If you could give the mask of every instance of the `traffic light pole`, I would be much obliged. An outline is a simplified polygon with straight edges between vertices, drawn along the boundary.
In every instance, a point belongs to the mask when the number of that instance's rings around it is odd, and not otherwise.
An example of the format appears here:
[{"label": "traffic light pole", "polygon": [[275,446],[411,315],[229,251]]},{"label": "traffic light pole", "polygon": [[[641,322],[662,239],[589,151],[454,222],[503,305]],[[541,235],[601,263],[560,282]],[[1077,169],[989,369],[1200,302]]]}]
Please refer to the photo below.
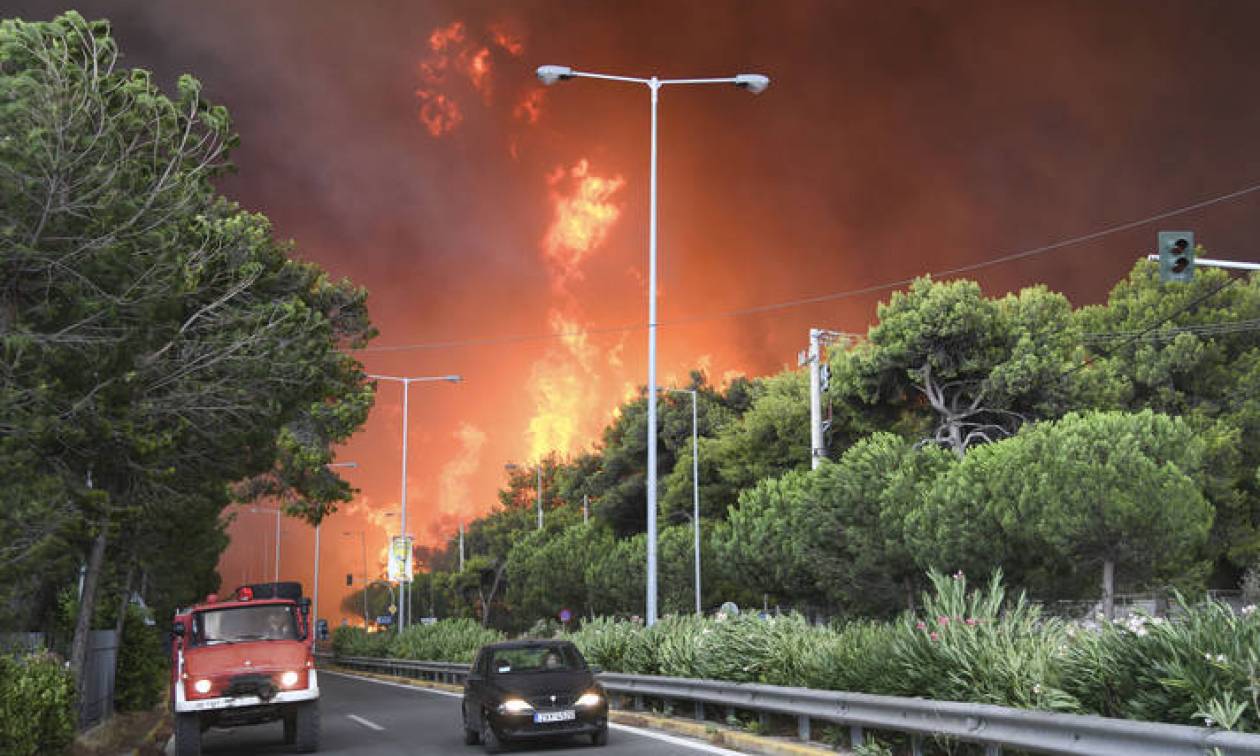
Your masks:
[{"label": "traffic light pole", "polygon": [[[1195,266],[1212,267],[1225,269],[1246,270],[1260,270],[1260,263],[1223,260],[1207,258],[1195,258],[1194,263]],[[1152,261],[1159,262],[1160,258],[1159,254],[1150,254],[1147,259]]]}]

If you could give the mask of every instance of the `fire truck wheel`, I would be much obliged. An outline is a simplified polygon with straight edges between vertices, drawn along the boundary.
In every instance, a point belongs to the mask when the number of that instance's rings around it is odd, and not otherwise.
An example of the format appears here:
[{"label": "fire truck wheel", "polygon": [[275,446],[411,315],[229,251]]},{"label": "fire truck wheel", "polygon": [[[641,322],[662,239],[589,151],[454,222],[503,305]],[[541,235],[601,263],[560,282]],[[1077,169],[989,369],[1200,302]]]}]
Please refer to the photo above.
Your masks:
[{"label": "fire truck wheel", "polygon": [[320,719],[319,700],[300,702],[297,706],[296,721],[296,739],[299,753],[311,753],[318,750],[320,737]]},{"label": "fire truck wheel", "polygon": [[201,756],[201,725],[199,715],[195,712],[175,713],[175,750],[176,756]]},{"label": "fire truck wheel", "polygon": [[290,705],[285,708],[283,716],[283,723],[284,743],[287,745],[292,745],[296,743],[297,735],[297,710],[296,705]]}]

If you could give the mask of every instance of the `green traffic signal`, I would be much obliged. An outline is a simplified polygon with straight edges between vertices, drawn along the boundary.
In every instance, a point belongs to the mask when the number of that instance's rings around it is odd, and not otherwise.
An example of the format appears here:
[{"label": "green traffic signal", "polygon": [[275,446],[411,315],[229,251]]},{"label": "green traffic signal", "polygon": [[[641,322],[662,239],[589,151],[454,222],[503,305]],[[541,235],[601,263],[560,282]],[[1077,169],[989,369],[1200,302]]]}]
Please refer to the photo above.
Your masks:
[{"label": "green traffic signal", "polygon": [[1173,282],[1186,283],[1193,280],[1195,255],[1194,233],[1190,231],[1160,231],[1158,235],[1160,278],[1162,283]]}]

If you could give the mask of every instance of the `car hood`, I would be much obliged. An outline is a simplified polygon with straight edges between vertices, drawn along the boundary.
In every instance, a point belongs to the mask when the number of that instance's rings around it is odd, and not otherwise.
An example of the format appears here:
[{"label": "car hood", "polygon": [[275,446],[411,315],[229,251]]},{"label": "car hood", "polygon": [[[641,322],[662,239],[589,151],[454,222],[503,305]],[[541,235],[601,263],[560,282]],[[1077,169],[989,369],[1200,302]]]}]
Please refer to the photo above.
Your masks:
[{"label": "car hood", "polygon": [[527,697],[552,693],[572,693],[579,694],[594,687],[596,683],[590,671],[575,671],[573,672],[547,672],[532,674],[510,675],[497,675],[492,678],[492,687],[502,695],[518,695]]}]

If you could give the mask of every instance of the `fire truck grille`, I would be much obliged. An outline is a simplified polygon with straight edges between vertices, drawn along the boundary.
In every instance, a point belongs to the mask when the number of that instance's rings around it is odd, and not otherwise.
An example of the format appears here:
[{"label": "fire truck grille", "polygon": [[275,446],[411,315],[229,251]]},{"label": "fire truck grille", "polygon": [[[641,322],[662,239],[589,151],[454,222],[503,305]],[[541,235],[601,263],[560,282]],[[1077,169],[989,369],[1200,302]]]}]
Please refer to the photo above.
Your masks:
[{"label": "fire truck grille", "polygon": [[225,694],[229,696],[240,696],[255,695],[265,702],[270,700],[279,690],[270,676],[262,674],[245,674],[232,677]]}]

